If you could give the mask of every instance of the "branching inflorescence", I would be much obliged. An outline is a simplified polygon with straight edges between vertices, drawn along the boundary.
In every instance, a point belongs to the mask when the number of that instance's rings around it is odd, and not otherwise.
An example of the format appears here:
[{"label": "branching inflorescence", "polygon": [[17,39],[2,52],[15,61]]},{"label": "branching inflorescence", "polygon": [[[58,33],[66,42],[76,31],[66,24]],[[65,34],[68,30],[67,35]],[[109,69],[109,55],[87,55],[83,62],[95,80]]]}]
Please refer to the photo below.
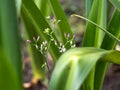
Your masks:
[{"label": "branching inflorescence", "polygon": [[[64,32],[64,36],[66,39],[66,41],[64,45],[62,42],[58,42],[53,36],[54,31],[52,30],[51,32],[50,28],[46,28],[43,32],[47,35],[48,35],[49,39],[50,38],[49,42],[46,40],[40,43],[39,40],[40,40],[40,36],[38,36],[35,38],[34,36],[32,40],[27,40],[27,43],[33,44],[31,45],[34,46],[36,49],[37,50],[44,56],[46,57],[47,54],[49,50],[51,43],[53,42],[56,47],[58,48],[60,53],[63,53],[67,50],[71,48],[77,47],[76,46],[74,42],[74,40],[76,36],[75,34],[72,36],[69,35],[71,34]],[[51,19],[50,16],[47,16],[46,18],[48,21],[52,29],[55,29],[55,25],[61,22],[61,20],[56,20],[55,18]],[[71,47],[69,48],[67,48],[67,45]],[[47,61],[45,64],[46,66]]]}]

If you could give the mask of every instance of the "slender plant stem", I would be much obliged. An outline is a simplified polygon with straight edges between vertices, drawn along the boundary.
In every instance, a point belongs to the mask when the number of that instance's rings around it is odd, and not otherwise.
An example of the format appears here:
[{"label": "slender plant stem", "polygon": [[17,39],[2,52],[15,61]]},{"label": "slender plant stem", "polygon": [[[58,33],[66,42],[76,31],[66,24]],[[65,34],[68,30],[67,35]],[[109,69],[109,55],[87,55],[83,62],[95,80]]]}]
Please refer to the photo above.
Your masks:
[{"label": "slender plant stem", "polygon": [[47,54],[44,56],[46,64],[48,71],[49,72],[51,73],[48,63],[46,58],[47,56]]},{"label": "slender plant stem", "polygon": [[99,28],[103,31],[110,37],[114,40],[120,45],[120,40],[112,34],[105,29],[99,26],[99,25],[92,21],[82,16],[75,14],[70,15],[73,16],[74,16],[85,20],[91,23]]}]

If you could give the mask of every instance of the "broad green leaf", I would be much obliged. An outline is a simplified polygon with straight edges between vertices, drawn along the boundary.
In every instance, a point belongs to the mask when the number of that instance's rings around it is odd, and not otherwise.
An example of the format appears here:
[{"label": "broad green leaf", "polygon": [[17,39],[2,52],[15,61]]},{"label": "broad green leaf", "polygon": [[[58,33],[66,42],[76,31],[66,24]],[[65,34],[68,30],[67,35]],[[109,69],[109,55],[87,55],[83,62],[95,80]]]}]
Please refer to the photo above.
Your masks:
[{"label": "broad green leaf", "polygon": [[[57,63],[53,72],[49,87],[49,89],[47,90],[79,90],[81,86],[85,80],[89,73],[92,69],[98,60],[113,62],[113,63],[120,64],[120,53],[119,51],[115,51],[111,50],[109,51],[101,49],[99,49],[91,47],[85,47],[83,48],[75,48],[68,51],[63,54],[59,59]],[[86,89],[84,88],[83,90],[87,90],[87,87]]]},{"label": "broad green leaf", "polygon": [[[95,83],[94,87],[95,85],[95,90],[102,90],[102,86],[105,74],[107,69],[108,63],[101,61],[99,61],[96,65],[95,79]],[[111,20],[108,26],[108,28],[107,28],[110,33],[119,38],[120,34],[120,23],[115,23],[118,22],[119,22],[120,18],[120,13],[117,9],[114,13],[114,15],[113,15]],[[106,50],[114,49],[116,42],[107,35],[105,35],[105,36],[102,43],[101,48],[108,49]]]},{"label": "broad green leaf", "polygon": [[11,63],[9,59],[7,57],[3,52],[1,48],[0,51],[1,49],[0,54],[0,90],[22,90],[22,85],[20,81],[18,80],[20,79],[18,75],[15,70],[15,68]]},{"label": "broad green leaf", "polygon": [[114,6],[116,8],[120,11],[120,0],[110,0],[110,1]]},{"label": "broad green leaf", "polygon": [[[1,44],[0,49],[1,47],[4,51],[7,57],[7,59],[8,57],[10,61],[9,62],[11,63],[14,68],[16,72],[19,77],[19,78],[22,85],[22,72],[21,74],[22,70],[21,56],[20,45],[20,33],[18,29],[17,14],[16,15],[15,1],[13,0],[12,1],[8,0],[0,0],[0,25],[1,23],[0,28],[0,36],[1,40],[0,41]],[[9,76],[9,73],[8,74]]]},{"label": "broad green leaf", "polygon": [[[18,29],[17,15],[16,10],[15,4],[15,0],[3,0],[5,1],[1,0],[0,1],[0,90],[22,90],[22,62],[21,58],[20,43],[20,33]],[[4,55],[3,53],[4,50]]]},{"label": "broad green leaf", "polygon": [[[31,17],[31,21],[35,28],[36,28],[37,32],[37,34],[38,32],[40,36],[42,41],[47,40],[49,42],[50,39],[49,38],[46,34],[45,36],[44,30],[47,28],[50,28],[51,31],[51,29],[49,25],[43,16],[41,12],[37,7],[32,0],[29,0],[29,3],[27,0],[23,0],[22,9],[23,9],[28,12],[26,14],[30,15],[29,16],[30,19]],[[50,50],[49,50],[52,57],[54,61],[56,61],[60,54],[57,47],[53,46],[55,45],[53,44],[50,45]],[[57,40],[55,35],[53,33],[53,37]]]},{"label": "broad green leaf", "polygon": [[60,30],[60,32],[59,30],[63,43],[67,42],[66,41],[66,38],[64,37],[64,33],[70,33],[71,36],[72,34],[72,32],[67,20],[66,16],[60,4],[59,0],[48,0],[50,3],[55,16],[57,20],[61,20],[59,24],[58,22],[58,26]]}]

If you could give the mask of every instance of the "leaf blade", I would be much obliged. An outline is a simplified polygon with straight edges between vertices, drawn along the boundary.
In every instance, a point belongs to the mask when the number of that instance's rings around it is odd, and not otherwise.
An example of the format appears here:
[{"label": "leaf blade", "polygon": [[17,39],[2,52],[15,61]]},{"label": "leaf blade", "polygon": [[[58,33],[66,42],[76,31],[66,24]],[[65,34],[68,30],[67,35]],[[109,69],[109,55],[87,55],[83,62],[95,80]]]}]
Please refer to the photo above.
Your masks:
[{"label": "leaf blade", "polygon": [[[63,54],[59,59],[57,63],[53,72],[49,87],[49,90],[68,90],[68,89],[71,90],[79,90],[84,81],[87,76],[98,60],[107,61],[111,62],[111,61],[115,63],[120,64],[120,59],[117,58],[119,58],[120,52],[119,51],[110,51],[112,50],[108,51],[106,50],[88,47],[84,47],[86,48],[78,48],[72,49]],[[113,53],[114,53],[114,56],[115,57],[110,58]],[[63,77],[68,76],[65,78]],[[61,85],[63,86],[60,87],[60,85]],[[61,88],[59,89],[58,87],[59,87]],[[115,53],[113,52],[117,52]]]}]

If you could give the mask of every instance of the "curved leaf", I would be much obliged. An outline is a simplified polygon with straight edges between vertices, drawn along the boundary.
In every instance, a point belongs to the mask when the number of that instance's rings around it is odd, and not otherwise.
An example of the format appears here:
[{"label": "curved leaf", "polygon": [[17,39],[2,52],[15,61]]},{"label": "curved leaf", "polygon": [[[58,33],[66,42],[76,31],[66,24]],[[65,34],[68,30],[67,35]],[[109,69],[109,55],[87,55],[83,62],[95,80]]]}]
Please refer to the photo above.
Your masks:
[{"label": "curved leaf", "polygon": [[[52,77],[50,83],[49,90],[79,90],[84,81],[89,73],[92,69],[98,60],[107,61],[115,63],[120,64],[120,52],[118,51],[111,51],[113,50],[107,51],[108,50],[99,49],[90,47],[87,47],[83,48],[78,48],[72,49],[63,54],[59,59],[57,63],[53,72]],[[84,90],[86,90],[85,88]]]}]

